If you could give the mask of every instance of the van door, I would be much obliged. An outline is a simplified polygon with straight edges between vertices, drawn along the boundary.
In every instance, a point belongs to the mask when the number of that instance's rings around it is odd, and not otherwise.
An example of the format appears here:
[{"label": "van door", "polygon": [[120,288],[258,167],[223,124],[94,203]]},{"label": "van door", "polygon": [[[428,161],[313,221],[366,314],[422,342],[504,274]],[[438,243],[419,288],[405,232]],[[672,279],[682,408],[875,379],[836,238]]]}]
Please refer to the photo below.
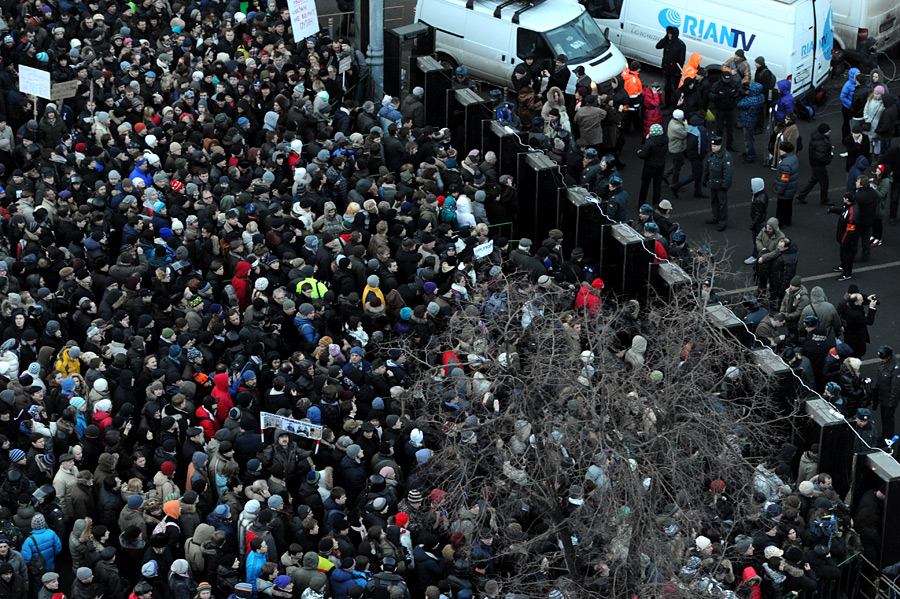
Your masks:
[{"label": "van door", "polygon": [[[470,74],[480,79],[495,81],[501,76],[504,82],[510,82],[514,65],[511,61],[510,42],[510,34],[513,27],[509,21],[493,17],[493,15],[479,10],[466,10],[465,44],[464,48],[468,61],[463,64],[468,67]],[[502,64],[502,68],[497,67]]]},{"label": "van door", "polygon": [[834,45],[833,22],[833,16],[831,0],[813,0],[815,17],[815,51],[813,59],[811,86],[816,88],[823,84],[830,72],[832,54]]},{"label": "van door", "polygon": [[[533,54],[536,64],[540,65],[542,69],[552,70],[555,56],[548,44],[543,34],[523,26],[516,27],[515,42],[516,63],[524,61],[525,57]],[[512,75],[512,68],[510,71],[510,78]]]}]

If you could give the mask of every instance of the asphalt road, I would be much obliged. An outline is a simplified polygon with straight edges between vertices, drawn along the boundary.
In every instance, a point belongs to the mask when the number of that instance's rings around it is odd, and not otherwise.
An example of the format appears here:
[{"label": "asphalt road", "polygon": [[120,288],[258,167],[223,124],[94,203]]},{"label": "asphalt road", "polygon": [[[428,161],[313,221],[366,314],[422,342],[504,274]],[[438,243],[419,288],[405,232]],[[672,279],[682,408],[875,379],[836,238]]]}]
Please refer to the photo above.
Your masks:
[{"label": "asphalt road", "polygon": [[[804,205],[794,202],[793,225],[784,230],[799,246],[799,273],[808,289],[820,285],[832,303],[838,303],[852,282],[865,294],[876,293],[881,301],[874,326],[870,327],[871,341],[864,362],[870,372],[877,361],[875,349],[883,343],[900,349],[900,227],[890,227],[885,219],[884,245],[872,249],[870,262],[862,263],[857,255],[851,282],[838,282],[832,267],[838,264],[838,245],[835,239],[837,215],[828,214],[820,204],[817,189],[808,197],[809,204]],[[755,290],[751,266],[744,266],[743,261],[752,252],[749,207],[751,177],[763,177],[771,198],[776,172],[761,164],[760,148],[764,146],[764,135],[756,136],[757,164],[742,163],[743,139],[741,131],[735,131],[735,169],[733,186],[729,194],[729,222],[726,231],[718,232],[716,225],[704,224],[711,216],[709,199],[692,198],[691,189],[683,189],[676,200],[664,184],[662,197],[671,201],[674,208],[671,218],[681,224],[689,239],[709,245],[719,256],[727,256],[728,264],[723,268],[731,274],[719,280],[726,290],[725,299],[738,300],[743,293]],[[806,182],[810,171],[807,152],[809,136],[824,121],[832,127],[832,142],[835,146],[835,158],[829,168],[829,200],[839,204],[846,187],[845,160],[838,155],[844,150],[840,144],[841,115],[838,96],[843,80],[832,79],[828,84],[829,100],[812,121],[801,121],[799,125],[804,142],[804,150],[800,152],[800,185]],[[624,156],[629,166],[622,172],[626,188],[634,199],[640,188],[640,161],[634,154],[639,146],[639,137],[635,135],[626,142]],[[658,70],[646,69],[645,84],[659,76]],[[639,206],[635,198],[628,209],[636,217]],[[775,216],[775,199],[770,201],[769,216]],[[884,61],[890,75],[893,66]],[[900,91],[900,81],[892,83]]]}]

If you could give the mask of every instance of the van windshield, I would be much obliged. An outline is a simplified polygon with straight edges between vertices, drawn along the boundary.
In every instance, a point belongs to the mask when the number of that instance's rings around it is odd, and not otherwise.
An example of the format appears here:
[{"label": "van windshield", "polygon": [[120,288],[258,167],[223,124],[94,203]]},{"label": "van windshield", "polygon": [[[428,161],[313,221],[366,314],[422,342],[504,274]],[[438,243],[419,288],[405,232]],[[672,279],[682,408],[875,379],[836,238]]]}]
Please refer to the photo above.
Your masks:
[{"label": "van windshield", "polygon": [[608,49],[610,44],[594,21],[587,13],[583,12],[580,16],[565,24],[544,34],[554,54],[566,54],[569,63],[583,62],[600,54]]}]

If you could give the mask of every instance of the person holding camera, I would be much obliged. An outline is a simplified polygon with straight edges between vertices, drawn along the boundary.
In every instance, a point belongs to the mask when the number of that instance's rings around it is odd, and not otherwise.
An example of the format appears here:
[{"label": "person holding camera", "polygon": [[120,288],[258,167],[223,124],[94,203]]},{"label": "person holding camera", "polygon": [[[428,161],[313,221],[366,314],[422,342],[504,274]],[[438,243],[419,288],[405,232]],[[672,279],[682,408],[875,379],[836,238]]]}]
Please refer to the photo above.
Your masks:
[{"label": "person holding camera", "polygon": [[[866,346],[869,341],[868,326],[874,324],[878,303],[876,295],[872,294],[865,298],[858,291],[847,295],[847,300],[839,308],[839,314],[845,324],[844,333],[844,342],[849,345],[852,350],[852,357],[861,358],[866,354]],[[868,311],[866,311],[865,303],[868,303]]]}]

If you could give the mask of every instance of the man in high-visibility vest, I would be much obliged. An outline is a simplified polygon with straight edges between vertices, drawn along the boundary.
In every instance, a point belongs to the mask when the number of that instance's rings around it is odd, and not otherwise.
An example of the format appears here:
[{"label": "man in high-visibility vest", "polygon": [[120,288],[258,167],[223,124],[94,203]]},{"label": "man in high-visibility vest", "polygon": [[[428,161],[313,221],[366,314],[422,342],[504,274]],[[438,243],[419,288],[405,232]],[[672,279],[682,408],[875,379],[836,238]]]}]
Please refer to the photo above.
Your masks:
[{"label": "man in high-visibility vest", "polygon": [[310,297],[312,299],[319,299],[328,291],[328,287],[323,283],[319,282],[314,276],[314,270],[312,266],[306,264],[300,272],[305,277],[296,284],[296,293],[302,293],[303,284],[307,283],[312,287]]},{"label": "man in high-visibility vest", "polygon": [[629,104],[625,108],[625,117],[623,125],[623,132],[627,131],[629,127],[629,123],[637,130],[642,131],[643,127],[642,117],[643,99],[643,85],[640,78],[641,64],[637,61],[632,61],[628,68],[623,71],[621,75],[624,83],[624,89],[629,97]]}]

